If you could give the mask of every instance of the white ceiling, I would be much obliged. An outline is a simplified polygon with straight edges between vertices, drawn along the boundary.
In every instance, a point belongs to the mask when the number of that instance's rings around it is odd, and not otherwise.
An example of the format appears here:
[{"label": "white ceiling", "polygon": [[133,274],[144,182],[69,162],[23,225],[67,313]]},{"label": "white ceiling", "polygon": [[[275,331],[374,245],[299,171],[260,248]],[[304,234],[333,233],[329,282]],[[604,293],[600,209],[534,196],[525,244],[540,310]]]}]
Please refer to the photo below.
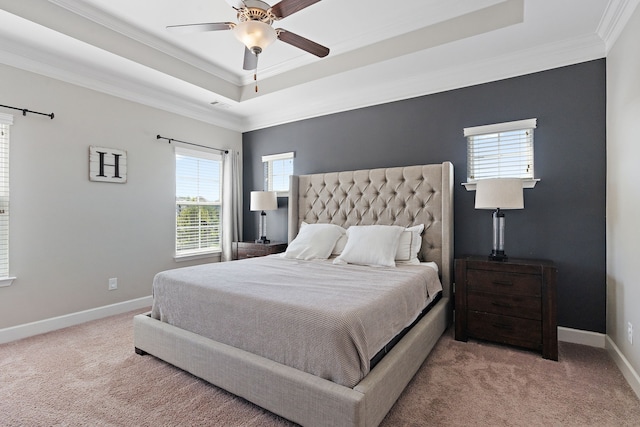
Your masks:
[{"label": "white ceiling", "polygon": [[253,73],[242,69],[243,47],[230,31],[182,34],[166,32],[166,25],[209,22],[236,21],[235,11],[223,0],[0,0],[0,62],[235,130],[246,131],[330,113],[404,99],[604,57],[640,0],[405,0],[400,4],[379,0],[323,0],[276,23],[274,27],[287,29],[332,49],[323,60],[278,40],[259,56],[258,92],[254,92]]}]

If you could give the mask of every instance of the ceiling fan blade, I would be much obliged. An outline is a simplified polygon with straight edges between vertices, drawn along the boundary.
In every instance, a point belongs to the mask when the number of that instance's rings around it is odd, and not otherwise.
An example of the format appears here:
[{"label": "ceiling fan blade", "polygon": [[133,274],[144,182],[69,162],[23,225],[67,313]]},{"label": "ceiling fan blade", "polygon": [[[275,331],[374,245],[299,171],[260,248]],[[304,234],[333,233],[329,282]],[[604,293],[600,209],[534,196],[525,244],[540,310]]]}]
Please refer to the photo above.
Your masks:
[{"label": "ceiling fan blade", "polygon": [[246,6],[242,0],[226,0],[227,3],[233,8],[237,10],[242,8]]},{"label": "ceiling fan blade", "polygon": [[258,55],[255,54],[245,47],[243,69],[246,70],[256,70],[258,62]]},{"label": "ceiling fan blade", "polygon": [[202,32],[211,31],[228,30],[232,29],[235,25],[235,23],[229,22],[221,22],[219,23],[212,23],[190,24],[178,25],[166,26],[167,30],[171,32],[182,33]]},{"label": "ceiling fan blade", "polygon": [[281,19],[297,12],[320,1],[321,0],[282,0],[271,8],[272,13],[278,18]]},{"label": "ceiling fan blade", "polygon": [[281,29],[277,29],[278,35],[278,39],[284,42],[301,49],[306,51],[321,58],[327,56],[330,52],[329,48],[325,47],[321,45],[289,31]]}]

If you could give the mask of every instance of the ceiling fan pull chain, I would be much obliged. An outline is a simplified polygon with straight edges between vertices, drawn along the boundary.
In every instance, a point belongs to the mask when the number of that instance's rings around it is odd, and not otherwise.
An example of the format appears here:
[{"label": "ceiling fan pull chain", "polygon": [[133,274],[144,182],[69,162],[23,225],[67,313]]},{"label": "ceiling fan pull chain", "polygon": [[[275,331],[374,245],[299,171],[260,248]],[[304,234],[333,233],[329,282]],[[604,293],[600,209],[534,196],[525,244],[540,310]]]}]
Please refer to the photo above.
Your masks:
[{"label": "ceiling fan pull chain", "polygon": [[254,72],[255,91],[256,93],[258,92],[257,77],[257,67]]}]

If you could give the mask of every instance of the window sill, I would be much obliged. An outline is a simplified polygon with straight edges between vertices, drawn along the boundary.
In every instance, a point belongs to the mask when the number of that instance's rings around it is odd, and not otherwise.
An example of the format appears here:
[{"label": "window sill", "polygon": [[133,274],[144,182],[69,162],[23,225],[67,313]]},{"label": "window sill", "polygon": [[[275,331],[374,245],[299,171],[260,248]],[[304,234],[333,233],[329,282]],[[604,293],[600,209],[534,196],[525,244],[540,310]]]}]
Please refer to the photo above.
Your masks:
[{"label": "window sill", "polygon": [[[541,180],[539,179],[524,179],[522,180],[523,184],[523,188],[534,188],[536,184]],[[476,182],[467,182],[465,183],[461,183],[461,185],[465,186],[466,190],[469,191],[475,191],[476,189]]]},{"label": "window sill", "polygon": [[11,286],[16,277],[7,277],[3,278],[0,278],[0,287],[7,287]]},{"label": "window sill", "polygon": [[217,258],[219,261],[221,257],[221,250],[217,250],[213,252],[196,253],[181,255],[175,255],[173,259],[177,262],[191,261],[194,260],[209,258]]}]

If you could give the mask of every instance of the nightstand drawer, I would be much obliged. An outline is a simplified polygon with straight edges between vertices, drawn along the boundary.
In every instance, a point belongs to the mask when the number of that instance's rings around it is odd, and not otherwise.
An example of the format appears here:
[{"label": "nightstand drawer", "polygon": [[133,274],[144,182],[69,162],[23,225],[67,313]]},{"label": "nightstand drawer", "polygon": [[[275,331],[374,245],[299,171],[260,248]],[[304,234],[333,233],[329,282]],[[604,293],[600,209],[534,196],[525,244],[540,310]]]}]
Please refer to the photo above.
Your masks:
[{"label": "nightstand drawer", "polygon": [[261,257],[269,254],[269,252],[263,248],[238,248],[238,257],[240,258],[244,258]]},{"label": "nightstand drawer", "polygon": [[467,306],[469,310],[509,316],[521,317],[536,320],[541,320],[541,300],[539,297],[506,295],[498,295],[473,292],[469,292],[467,296]]},{"label": "nightstand drawer", "polygon": [[287,247],[286,243],[279,242],[265,243],[267,244],[251,242],[235,242],[234,244],[233,255],[234,259],[243,259],[259,257],[280,253],[285,251]]},{"label": "nightstand drawer", "polygon": [[494,261],[478,255],[456,259],[455,308],[455,339],[462,341],[474,338],[523,347],[541,352],[544,358],[558,360],[557,322],[556,317],[556,279],[557,269],[553,262],[545,260],[512,259],[505,261]]},{"label": "nightstand drawer", "polygon": [[539,350],[542,346],[542,334],[541,321],[479,312],[468,311],[468,331],[470,335],[478,338],[520,346]]},{"label": "nightstand drawer", "polygon": [[540,297],[542,280],[540,276],[533,275],[481,270],[468,269],[467,274],[468,291],[472,291],[514,295],[526,295]]}]

